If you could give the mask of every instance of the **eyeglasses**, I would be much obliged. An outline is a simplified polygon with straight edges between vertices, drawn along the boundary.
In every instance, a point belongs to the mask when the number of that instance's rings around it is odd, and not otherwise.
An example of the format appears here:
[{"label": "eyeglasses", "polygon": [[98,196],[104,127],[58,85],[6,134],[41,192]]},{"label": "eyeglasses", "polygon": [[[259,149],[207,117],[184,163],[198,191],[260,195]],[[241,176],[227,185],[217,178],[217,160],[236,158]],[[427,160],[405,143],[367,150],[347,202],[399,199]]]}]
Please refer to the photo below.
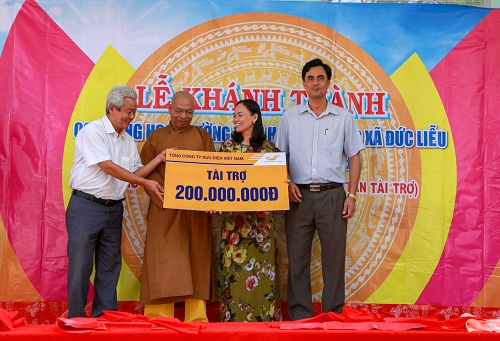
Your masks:
[{"label": "eyeglasses", "polygon": [[183,109],[178,107],[174,109],[173,108],[174,113],[178,115],[185,113],[187,115],[192,115],[194,114],[194,110],[192,109]]}]

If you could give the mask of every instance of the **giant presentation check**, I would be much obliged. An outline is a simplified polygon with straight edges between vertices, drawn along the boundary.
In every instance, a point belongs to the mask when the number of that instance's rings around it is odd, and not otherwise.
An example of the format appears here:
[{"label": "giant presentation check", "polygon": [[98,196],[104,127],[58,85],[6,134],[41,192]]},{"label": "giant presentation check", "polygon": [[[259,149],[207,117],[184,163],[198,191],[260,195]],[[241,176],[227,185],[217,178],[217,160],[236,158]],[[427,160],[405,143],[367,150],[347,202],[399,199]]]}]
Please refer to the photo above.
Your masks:
[{"label": "giant presentation check", "polygon": [[221,211],[255,211],[288,210],[289,206],[286,161],[286,153],[226,153],[173,150],[168,149],[166,155],[164,207],[169,208],[206,211],[210,210]]}]

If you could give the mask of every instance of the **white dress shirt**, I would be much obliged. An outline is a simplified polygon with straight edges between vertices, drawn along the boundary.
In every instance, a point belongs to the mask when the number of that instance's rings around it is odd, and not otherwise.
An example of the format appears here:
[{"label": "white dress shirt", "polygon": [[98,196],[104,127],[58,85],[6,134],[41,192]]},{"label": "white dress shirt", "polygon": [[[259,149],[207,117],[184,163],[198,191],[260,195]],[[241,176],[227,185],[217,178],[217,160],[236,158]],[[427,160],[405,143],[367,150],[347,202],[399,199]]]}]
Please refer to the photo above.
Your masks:
[{"label": "white dress shirt", "polygon": [[75,140],[75,147],[74,164],[70,176],[69,186],[73,189],[79,190],[103,199],[117,200],[123,198],[128,183],[120,180],[104,172],[98,164],[98,163],[109,160],[133,173],[142,166],[138,152],[136,142],[128,134],[124,132],[120,135],[116,132],[107,116],[102,118],[89,123],[80,130]]}]

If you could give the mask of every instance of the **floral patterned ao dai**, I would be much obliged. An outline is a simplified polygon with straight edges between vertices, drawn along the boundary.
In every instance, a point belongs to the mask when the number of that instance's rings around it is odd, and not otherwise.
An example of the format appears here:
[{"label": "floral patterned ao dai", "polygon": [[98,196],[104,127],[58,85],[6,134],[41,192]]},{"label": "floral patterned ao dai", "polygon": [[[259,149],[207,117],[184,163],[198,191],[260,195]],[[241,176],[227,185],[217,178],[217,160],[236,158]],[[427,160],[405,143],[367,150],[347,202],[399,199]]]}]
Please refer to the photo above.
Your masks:
[{"label": "floral patterned ao dai", "polygon": [[[217,269],[219,308],[221,321],[260,321],[271,321],[280,319],[281,313],[277,305],[278,297],[276,280],[277,276],[277,255],[274,224],[274,212],[231,212],[225,213],[222,219],[220,253]],[[252,147],[234,143],[231,139],[222,144],[220,152],[254,152]],[[264,145],[255,152],[274,152],[278,151],[271,142],[265,140]]]}]

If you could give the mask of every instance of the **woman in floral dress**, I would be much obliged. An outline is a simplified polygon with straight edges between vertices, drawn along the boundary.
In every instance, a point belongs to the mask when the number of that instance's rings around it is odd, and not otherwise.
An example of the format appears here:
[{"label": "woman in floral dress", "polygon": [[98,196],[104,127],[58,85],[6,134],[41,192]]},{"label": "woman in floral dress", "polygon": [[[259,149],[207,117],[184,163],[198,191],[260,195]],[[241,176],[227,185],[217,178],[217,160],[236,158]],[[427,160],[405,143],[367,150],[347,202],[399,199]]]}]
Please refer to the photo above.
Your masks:
[{"label": "woman in floral dress", "polygon": [[[269,211],[261,212],[226,212],[222,220],[220,254],[217,271],[219,306],[220,319],[224,322],[231,321],[271,321],[280,319],[281,315],[278,303],[277,266],[277,255],[274,225],[274,213]],[[233,121],[235,128],[231,139],[226,141],[221,145],[220,152],[228,152],[239,153],[250,152],[255,153],[278,152],[274,144],[266,139],[259,105],[254,100],[246,99],[236,103]]]}]

